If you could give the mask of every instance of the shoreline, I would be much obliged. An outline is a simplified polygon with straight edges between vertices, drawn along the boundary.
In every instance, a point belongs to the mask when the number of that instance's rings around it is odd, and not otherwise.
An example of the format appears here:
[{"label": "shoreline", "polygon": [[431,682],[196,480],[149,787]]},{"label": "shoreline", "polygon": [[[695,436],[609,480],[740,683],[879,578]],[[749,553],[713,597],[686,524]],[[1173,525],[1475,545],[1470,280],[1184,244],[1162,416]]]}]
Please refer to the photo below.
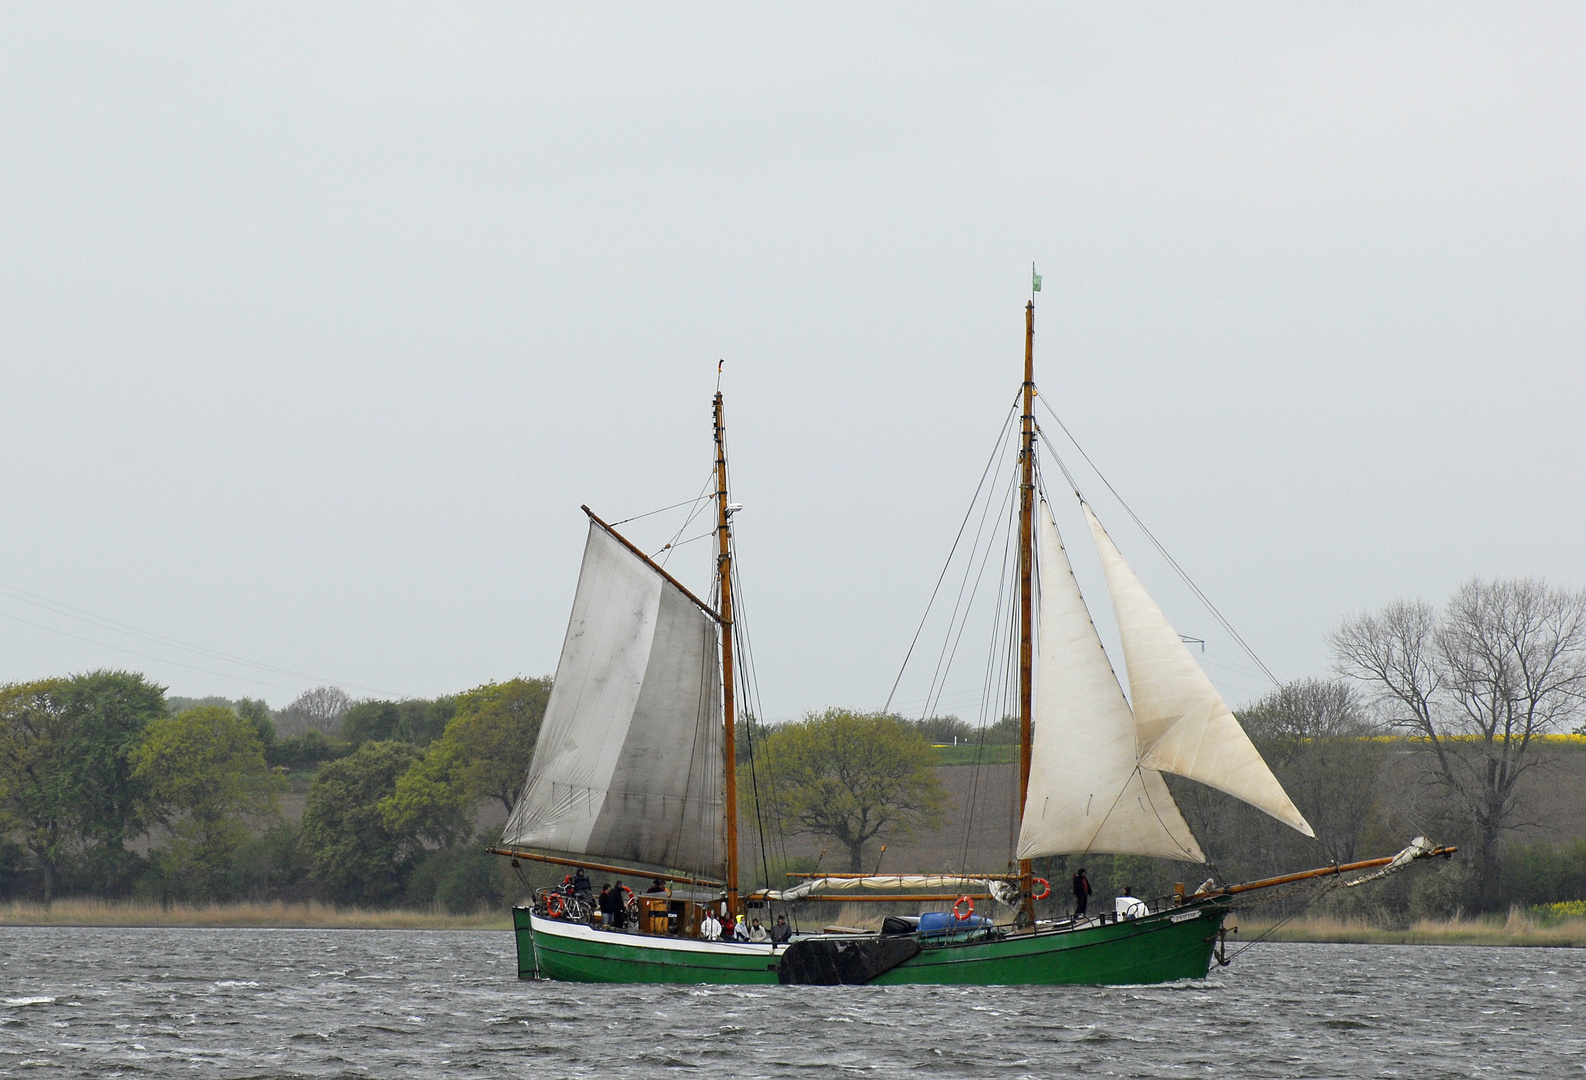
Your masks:
[{"label": "shoreline", "polygon": [[[513,928],[508,909],[463,915],[431,910],[346,908],[312,902],[191,905],[67,898],[52,903],[16,902],[0,904],[0,928],[49,927],[268,929],[482,930],[507,932]],[[1364,920],[1314,916],[1275,925],[1271,921],[1243,920],[1230,936],[1230,945],[1260,940],[1286,943],[1586,948],[1586,917],[1541,920],[1517,910],[1504,917],[1421,920],[1408,926],[1385,926]]]},{"label": "shoreline", "polygon": [[511,914],[507,910],[458,915],[437,910],[341,908],[319,903],[250,903],[201,905],[149,903],[66,898],[47,906],[37,902],[13,902],[0,904],[0,927],[114,927],[324,929],[511,930]]},{"label": "shoreline", "polygon": [[1302,918],[1274,926],[1273,922],[1250,920],[1239,923],[1238,934],[1229,933],[1230,946],[1261,940],[1290,943],[1518,947],[1586,948],[1586,917],[1542,921],[1516,909],[1506,917],[1473,918],[1459,917],[1447,920],[1420,920],[1406,927],[1381,926],[1359,919],[1340,919],[1323,916]]}]

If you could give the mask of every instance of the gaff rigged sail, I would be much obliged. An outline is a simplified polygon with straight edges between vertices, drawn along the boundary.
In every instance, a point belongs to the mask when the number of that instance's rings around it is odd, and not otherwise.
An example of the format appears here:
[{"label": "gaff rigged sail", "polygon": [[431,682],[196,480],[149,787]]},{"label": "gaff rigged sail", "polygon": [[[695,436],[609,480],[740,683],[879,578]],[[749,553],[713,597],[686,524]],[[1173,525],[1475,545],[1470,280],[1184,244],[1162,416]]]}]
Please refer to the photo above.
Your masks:
[{"label": "gaff rigged sail", "polygon": [[530,772],[502,836],[502,846],[538,848],[614,861],[680,868],[719,878],[726,868],[719,624],[693,598],[599,522],[591,522],[573,610]]}]

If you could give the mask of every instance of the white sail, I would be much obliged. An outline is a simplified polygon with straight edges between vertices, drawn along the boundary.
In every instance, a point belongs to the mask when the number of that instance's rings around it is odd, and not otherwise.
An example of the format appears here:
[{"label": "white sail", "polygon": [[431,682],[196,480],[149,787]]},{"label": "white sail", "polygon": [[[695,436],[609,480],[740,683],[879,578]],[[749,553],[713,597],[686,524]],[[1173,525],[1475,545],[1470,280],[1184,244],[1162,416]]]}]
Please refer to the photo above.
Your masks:
[{"label": "white sail", "polygon": [[1256,807],[1307,836],[1315,836],[1311,827],[1294,805],[1219,694],[1111,540],[1088,505],[1083,506],[1109,586],[1124,652],[1142,765],[1200,781]]},{"label": "white sail", "polygon": [[1087,610],[1048,506],[1043,500],[1038,518],[1039,596],[1037,682],[1029,789],[1019,834],[1017,858],[1024,859],[1061,854],[1094,852],[1159,856],[1202,863],[1206,860],[1158,771],[1139,766],[1135,722]]},{"label": "white sail", "polygon": [[633,861],[721,876],[726,864],[723,757],[718,624],[697,602],[599,523],[592,520],[570,623],[532,764],[523,791],[505,827],[502,844]]}]

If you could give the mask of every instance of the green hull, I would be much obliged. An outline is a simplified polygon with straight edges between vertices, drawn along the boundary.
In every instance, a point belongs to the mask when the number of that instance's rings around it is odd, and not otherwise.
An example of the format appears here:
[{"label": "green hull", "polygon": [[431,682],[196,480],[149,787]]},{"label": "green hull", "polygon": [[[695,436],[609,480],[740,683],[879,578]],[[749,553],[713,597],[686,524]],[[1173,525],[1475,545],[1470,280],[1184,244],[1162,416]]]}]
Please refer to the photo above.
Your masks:
[{"label": "green hull", "polygon": [[[1227,907],[1221,898],[1135,920],[976,941],[926,942],[918,955],[872,979],[874,985],[937,984],[966,985],[1109,985],[1157,983],[1206,976]],[[606,983],[777,984],[780,950],[765,944],[692,941],[600,930],[535,916],[525,908],[514,909],[520,977]]]}]

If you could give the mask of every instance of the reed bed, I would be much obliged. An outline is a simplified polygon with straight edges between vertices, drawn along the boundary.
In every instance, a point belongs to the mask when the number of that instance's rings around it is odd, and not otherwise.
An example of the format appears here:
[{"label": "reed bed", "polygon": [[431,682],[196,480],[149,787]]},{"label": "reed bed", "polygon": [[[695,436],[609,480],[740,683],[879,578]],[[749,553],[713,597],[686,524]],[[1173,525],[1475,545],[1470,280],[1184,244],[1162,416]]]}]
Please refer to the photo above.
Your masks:
[{"label": "reed bed", "polygon": [[233,903],[198,905],[96,900],[89,898],[64,898],[47,905],[35,902],[16,902],[0,905],[0,926],[68,926],[266,928],[427,929],[510,930],[510,913],[494,910],[468,915],[426,910],[343,908],[317,903]]},{"label": "reed bed", "polygon": [[1270,923],[1248,919],[1240,920],[1237,941],[1252,941],[1260,937],[1275,941],[1329,943],[1454,945],[1553,947],[1586,947],[1586,917],[1570,916],[1554,917],[1544,909],[1536,913],[1513,907],[1507,916],[1470,917],[1461,915],[1445,920],[1423,919],[1406,926],[1391,926],[1358,917],[1342,918],[1323,915],[1303,917],[1273,928]]}]

